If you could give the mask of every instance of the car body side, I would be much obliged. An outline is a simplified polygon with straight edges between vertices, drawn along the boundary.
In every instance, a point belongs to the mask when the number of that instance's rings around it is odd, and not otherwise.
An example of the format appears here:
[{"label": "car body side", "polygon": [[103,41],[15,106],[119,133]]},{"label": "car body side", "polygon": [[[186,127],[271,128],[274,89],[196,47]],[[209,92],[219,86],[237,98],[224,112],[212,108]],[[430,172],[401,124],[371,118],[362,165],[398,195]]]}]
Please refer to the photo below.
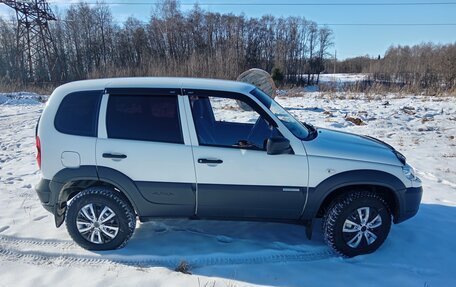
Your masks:
[{"label": "car body side", "polygon": [[[167,78],[134,78],[121,78],[83,81],[70,83],[57,88],[50,97],[40,120],[37,132],[42,142],[42,181],[35,187],[44,207],[55,215],[57,227],[63,222],[66,202],[79,191],[94,185],[103,185],[119,192],[130,202],[140,219],[160,217],[194,217],[230,219],[276,220],[307,221],[321,215],[331,200],[353,188],[374,190],[383,194],[391,207],[396,223],[412,217],[418,210],[422,192],[420,180],[408,180],[402,170],[403,164],[395,157],[391,148],[382,144],[359,136],[319,128],[316,139],[304,141],[297,138],[256,98],[249,93],[255,86],[236,82]],[[172,157],[187,158],[195,165],[194,151],[199,145],[188,99],[188,93],[198,89],[238,93],[252,100],[274,120],[280,133],[289,140],[294,153],[292,158],[288,155],[258,155],[268,159],[267,163],[251,162],[247,165],[231,169],[225,181],[216,186],[199,183],[192,166],[188,164],[168,166],[168,170],[174,169],[174,175],[167,174],[167,169],[161,170],[161,163]],[[105,166],[96,149],[107,139],[106,128],[106,108],[109,89],[139,89],[178,89],[179,93],[178,100],[183,142],[176,151],[176,144],[156,143],[166,153],[154,155],[160,160],[149,167],[146,160],[143,165],[130,167],[138,170],[145,169],[149,172],[164,175],[152,183],[142,178],[133,178],[111,166]],[[59,132],[54,125],[54,119],[61,102],[67,94],[84,91],[100,91],[100,98],[97,135],[93,137],[70,135]],[[239,203],[242,213],[232,213],[217,206],[211,209],[204,207],[212,204],[210,195],[199,199],[199,193],[205,192],[219,196],[218,200],[230,202],[236,194],[244,194],[248,190],[251,195],[244,204]],[[271,209],[269,213],[248,214],[247,210],[253,203],[262,205],[262,201],[276,201],[264,206],[278,205],[278,210]],[[246,176],[245,169],[260,169],[268,184]],[[243,184],[230,185],[230,178],[239,178]],[[233,193],[224,197],[224,185],[228,186]],[[141,147],[139,142],[135,147],[144,150],[150,149],[154,144]],[[285,204],[293,205],[292,211],[284,213]],[[119,148],[126,145],[125,141],[120,140],[116,143]],[[288,179],[286,186],[280,181],[284,178]],[[277,195],[283,197],[283,201],[277,200]],[[169,180],[173,175],[175,180]]]}]

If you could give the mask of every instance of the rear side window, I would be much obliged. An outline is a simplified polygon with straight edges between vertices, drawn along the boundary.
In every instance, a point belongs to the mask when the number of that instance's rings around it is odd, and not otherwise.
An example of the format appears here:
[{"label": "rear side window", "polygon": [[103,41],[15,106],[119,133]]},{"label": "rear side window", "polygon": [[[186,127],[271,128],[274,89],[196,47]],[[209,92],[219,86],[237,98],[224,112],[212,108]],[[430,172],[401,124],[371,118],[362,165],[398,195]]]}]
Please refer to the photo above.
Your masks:
[{"label": "rear side window", "polygon": [[83,136],[96,137],[97,135],[98,112],[102,95],[102,91],[82,91],[68,94],[62,101],[57,112],[54,123],[56,129],[61,132],[67,134]]},{"label": "rear side window", "polygon": [[143,95],[110,95],[108,102],[106,120],[108,138],[136,140],[150,141],[174,143],[183,143],[183,139],[180,124],[177,96],[165,95],[167,96]]}]

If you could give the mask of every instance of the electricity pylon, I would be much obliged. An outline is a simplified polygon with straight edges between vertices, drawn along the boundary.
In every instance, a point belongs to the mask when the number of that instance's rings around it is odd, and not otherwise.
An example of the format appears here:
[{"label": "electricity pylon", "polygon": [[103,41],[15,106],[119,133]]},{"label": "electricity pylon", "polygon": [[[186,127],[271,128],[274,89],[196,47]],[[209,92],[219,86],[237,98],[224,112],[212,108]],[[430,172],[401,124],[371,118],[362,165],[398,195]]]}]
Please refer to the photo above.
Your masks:
[{"label": "electricity pylon", "polygon": [[56,60],[56,49],[49,28],[49,21],[54,21],[56,18],[49,6],[49,4],[44,0],[0,0],[0,2],[12,8],[16,11],[17,26],[17,35],[18,57],[21,64],[27,72],[27,78],[31,81],[35,81],[39,79],[46,79],[51,80]]}]

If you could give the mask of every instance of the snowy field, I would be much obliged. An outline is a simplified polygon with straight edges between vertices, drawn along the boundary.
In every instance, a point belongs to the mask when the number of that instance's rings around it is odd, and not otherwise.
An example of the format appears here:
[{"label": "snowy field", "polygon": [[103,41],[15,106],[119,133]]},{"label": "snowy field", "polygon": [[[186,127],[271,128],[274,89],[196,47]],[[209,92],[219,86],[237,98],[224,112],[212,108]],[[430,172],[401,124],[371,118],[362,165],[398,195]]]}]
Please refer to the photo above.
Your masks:
[{"label": "snowy field", "polygon": [[337,73],[335,74],[321,74],[319,80],[323,83],[329,83],[333,82],[340,83],[352,83],[362,81],[368,79],[368,75],[366,74],[351,74]]},{"label": "snowy field", "polygon": [[[35,161],[34,128],[43,106],[33,95],[17,94],[12,97],[0,93],[0,286],[211,286],[377,286],[456,286],[456,98],[433,98],[417,96],[375,96],[336,94],[304,93],[289,97],[283,91],[276,100],[300,119],[317,126],[370,135],[390,143],[406,155],[410,163],[415,166],[424,184],[423,202],[417,216],[399,225],[394,225],[386,242],[376,253],[351,259],[342,259],[331,253],[322,240],[318,223],[314,228],[314,240],[307,241],[303,227],[286,224],[206,221],[168,220],[139,224],[133,237],[126,247],[117,251],[94,252],[85,251],[72,242],[64,227],[56,229],[51,215],[42,208],[33,188],[40,176]],[[182,261],[189,262],[192,275],[172,271]]]}]

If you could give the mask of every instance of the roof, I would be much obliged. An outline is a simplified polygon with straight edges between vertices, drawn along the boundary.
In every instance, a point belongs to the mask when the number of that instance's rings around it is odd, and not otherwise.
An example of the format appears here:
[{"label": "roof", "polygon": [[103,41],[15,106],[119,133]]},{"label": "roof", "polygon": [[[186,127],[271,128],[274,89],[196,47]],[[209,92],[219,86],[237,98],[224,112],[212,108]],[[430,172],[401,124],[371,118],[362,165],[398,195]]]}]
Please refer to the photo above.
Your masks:
[{"label": "roof", "polygon": [[191,89],[214,90],[249,93],[255,86],[242,82],[214,79],[192,78],[166,77],[128,77],[126,78],[110,78],[86,80],[71,82],[63,85],[57,88],[53,93],[66,94],[76,91],[89,90],[102,90],[106,88],[180,88]]}]

